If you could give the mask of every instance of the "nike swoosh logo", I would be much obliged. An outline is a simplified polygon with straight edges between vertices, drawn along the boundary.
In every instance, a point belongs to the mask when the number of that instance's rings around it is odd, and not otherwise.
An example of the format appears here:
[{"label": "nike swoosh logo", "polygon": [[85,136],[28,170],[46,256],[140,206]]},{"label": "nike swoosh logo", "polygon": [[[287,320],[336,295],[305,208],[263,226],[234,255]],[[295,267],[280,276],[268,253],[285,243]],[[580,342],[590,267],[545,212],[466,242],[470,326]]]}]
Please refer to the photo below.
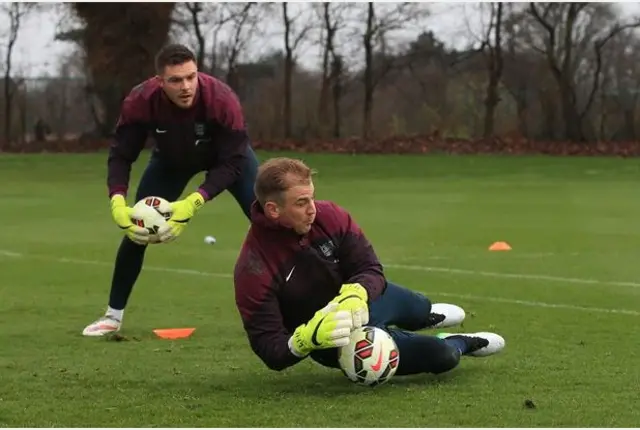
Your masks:
[{"label": "nike swoosh logo", "polygon": [[[326,316],[324,316],[316,326],[312,335],[312,336],[311,340],[314,345],[319,346],[320,346],[320,343],[317,342],[317,336],[319,328]],[[380,359],[381,361],[381,356]]]},{"label": "nike swoosh logo", "polygon": [[375,372],[379,371],[382,365],[382,359],[383,353],[384,352],[380,351],[377,361],[374,365],[371,366],[372,370],[377,371]]},{"label": "nike swoosh logo", "polygon": [[295,266],[293,266],[293,267],[289,273],[286,278],[286,282],[288,282],[292,275],[295,269]]},{"label": "nike swoosh logo", "polygon": [[354,294],[347,296],[343,298],[338,302],[341,303],[349,299],[354,298],[359,299],[360,297]]},{"label": "nike swoosh logo", "polygon": [[164,130],[156,129],[156,133],[160,134],[168,132],[166,131],[168,130]]}]

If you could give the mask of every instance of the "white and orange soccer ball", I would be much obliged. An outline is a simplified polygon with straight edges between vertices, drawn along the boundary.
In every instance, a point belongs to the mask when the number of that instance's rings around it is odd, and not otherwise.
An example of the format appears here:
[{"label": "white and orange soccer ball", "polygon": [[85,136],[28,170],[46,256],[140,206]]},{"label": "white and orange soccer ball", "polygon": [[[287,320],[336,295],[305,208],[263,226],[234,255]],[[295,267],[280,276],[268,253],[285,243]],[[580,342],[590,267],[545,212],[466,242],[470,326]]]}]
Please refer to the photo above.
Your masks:
[{"label": "white and orange soccer ball", "polygon": [[148,229],[150,236],[149,243],[159,243],[160,241],[158,234],[159,229],[166,224],[172,213],[170,204],[167,200],[160,197],[150,196],[142,199],[135,204],[132,209],[131,218],[132,222],[136,225]]},{"label": "white and orange soccer ball", "polygon": [[388,332],[377,327],[365,326],[352,331],[349,344],[338,349],[339,364],[344,374],[353,382],[363,385],[373,386],[385,383],[396,373],[400,358],[398,349],[395,342]]}]

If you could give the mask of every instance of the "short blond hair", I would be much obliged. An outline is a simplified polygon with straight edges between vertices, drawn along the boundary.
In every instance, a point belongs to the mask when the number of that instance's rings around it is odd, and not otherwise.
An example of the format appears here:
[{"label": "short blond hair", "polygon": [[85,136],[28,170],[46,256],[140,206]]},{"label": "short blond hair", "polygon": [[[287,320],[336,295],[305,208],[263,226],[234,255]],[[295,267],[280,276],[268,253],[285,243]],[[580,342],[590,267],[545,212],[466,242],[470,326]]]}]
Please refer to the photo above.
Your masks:
[{"label": "short blond hair", "polygon": [[282,194],[293,186],[300,184],[306,185],[311,183],[312,177],[316,172],[305,164],[302,160],[283,157],[276,157],[268,160],[261,164],[258,169],[254,190],[258,201],[263,207],[268,200],[275,200],[282,203]]}]

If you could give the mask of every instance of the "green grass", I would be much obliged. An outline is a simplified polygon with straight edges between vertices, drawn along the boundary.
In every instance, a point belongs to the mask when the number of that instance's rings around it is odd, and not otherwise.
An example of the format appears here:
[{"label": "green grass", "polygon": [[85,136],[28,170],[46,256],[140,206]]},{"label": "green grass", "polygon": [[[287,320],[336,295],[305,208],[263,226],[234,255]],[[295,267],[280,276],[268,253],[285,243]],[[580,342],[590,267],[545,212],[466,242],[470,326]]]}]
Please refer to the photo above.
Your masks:
[{"label": "green grass", "polygon": [[[330,198],[349,209],[372,240],[392,280],[428,294],[434,301],[455,302],[468,310],[463,331],[495,330],[505,336],[508,345],[502,354],[484,359],[466,358],[449,374],[398,377],[374,390],[350,384],[339,372],[327,370],[308,360],[281,373],[269,371],[250,350],[236,310],[230,273],[248,224],[227,193],[200,212],[177,243],[148,250],[146,263],[150,270],[143,271],[126,312],[123,334],[133,340],[117,342],[81,337],[82,328],[104,312],[114,256],[121,234],[111,223],[105,185],[106,155],[0,155],[0,340],[0,426],[100,426],[418,427],[482,426],[511,427],[633,427],[639,423],[638,394],[640,351],[637,330],[640,313],[640,200],[638,196],[639,161],[608,158],[335,156],[304,155],[319,172],[316,182],[319,198]],[[153,338],[153,327],[197,326],[192,339],[172,342]],[[509,241],[514,250],[504,253],[487,252],[487,247],[496,240]],[[133,179],[137,184],[146,156],[135,166]],[[204,245],[203,238],[210,233],[219,239],[215,246]],[[522,406],[526,399],[535,402],[535,410]]]}]

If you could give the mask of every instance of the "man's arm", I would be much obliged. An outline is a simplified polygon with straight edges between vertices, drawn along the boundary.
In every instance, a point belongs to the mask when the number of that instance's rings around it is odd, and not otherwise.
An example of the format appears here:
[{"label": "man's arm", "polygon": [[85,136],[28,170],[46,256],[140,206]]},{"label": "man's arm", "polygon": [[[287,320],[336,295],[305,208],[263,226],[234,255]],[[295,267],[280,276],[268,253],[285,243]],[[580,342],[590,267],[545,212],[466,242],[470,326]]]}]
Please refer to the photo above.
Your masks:
[{"label": "man's arm", "polygon": [[146,115],[147,109],[140,94],[142,84],[132,90],[122,104],[121,113],[116,126],[114,139],[110,147],[108,159],[108,166],[107,183],[110,197],[117,193],[126,196],[128,189],[132,164],[136,161],[144,147],[148,132]]},{"label": "man's arm", "polygon": [[341,241],[338,245],[338,257],[346,278],[343,284],[350,284],[357,283],[363,286],[367,291],[368,301],[371,302],[382,294],[386,286],[386,281],[383,272],[382,266],[371,244],[366,237],[361,229],[346,210],[337,205],[332,204],[334,208],[341,231]]},{"label": "man's arm", "polygon": [[291,335],[284,326],[278,301],[271,285],[271,280],[261,259],[245,246],[236,265],[234,277],[236,304],[242,319],[244,328],[248,336],[251,348],[270,369],[278,371],[285,369],[297,363],[303,359],[296,356],[291,352],[288,343]]},{"label": "man's arm", "polygon": [[207,173],[204,181],[199,189],[205,200],[211,200],[235,182],[240,175],[246,161],[249,139],[245,124],[244,117],[241,105],[235,93],[224,84],[218,83],[213,90],[212,101],[216,105],[212,107],[217,125],[217,129],[213,133],[213,138],[215,143],[219,148],[217,163]]}]

